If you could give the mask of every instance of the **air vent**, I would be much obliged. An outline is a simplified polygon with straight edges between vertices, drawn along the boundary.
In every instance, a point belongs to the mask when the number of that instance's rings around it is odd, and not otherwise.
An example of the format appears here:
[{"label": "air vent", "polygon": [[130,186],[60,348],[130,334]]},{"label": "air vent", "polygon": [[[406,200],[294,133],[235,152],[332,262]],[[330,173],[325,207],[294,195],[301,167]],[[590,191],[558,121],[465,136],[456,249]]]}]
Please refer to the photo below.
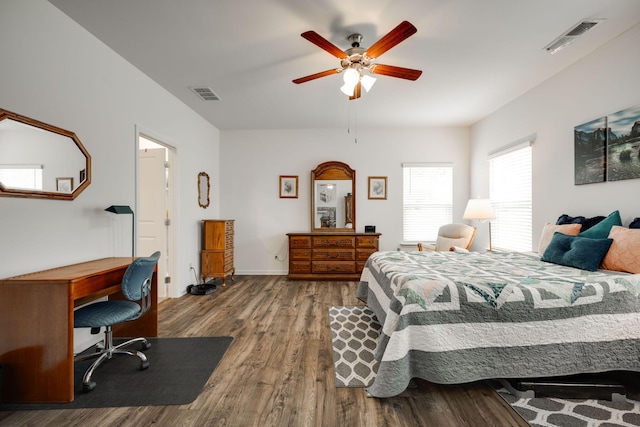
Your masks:
[{"label": "air vent", "polygon": [[577,38],[581,36],[596,25],[602,20],[599,19],[597,20],[586,20],[579,23],[569,30],[557,38],[544,48],[547,51],[552,55],[574,42]]},{"label": "air vent", "polygon": [[211,88],[207,87],[190,87],[191,90],[203,100],[206,101],[213,101],[220,100],[220,98],[213,92]]}]

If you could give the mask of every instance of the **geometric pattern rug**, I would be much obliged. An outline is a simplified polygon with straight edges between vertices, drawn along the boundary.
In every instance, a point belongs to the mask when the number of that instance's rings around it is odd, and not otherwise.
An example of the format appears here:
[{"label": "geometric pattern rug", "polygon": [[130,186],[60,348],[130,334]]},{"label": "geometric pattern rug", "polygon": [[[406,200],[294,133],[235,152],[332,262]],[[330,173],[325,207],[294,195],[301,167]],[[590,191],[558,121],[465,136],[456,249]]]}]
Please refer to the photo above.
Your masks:
[{"label": "geometric pattern rug", "polygon": [[[574,399],[563,399],[547,397],[519,398],[511,394],[505,389],[497,386],[499,395],[533,427],[611,427],[615,426],[632,427],[640,427],[640,402],[628,398],[622,402],[615,402],[604,400]],[[332,342],[336,387],[368,387],[374,381],[377,370],[377,363],[373,357],[381,327],[375,316],[366,306],[334,306],[329,308],[329,314]]]}]

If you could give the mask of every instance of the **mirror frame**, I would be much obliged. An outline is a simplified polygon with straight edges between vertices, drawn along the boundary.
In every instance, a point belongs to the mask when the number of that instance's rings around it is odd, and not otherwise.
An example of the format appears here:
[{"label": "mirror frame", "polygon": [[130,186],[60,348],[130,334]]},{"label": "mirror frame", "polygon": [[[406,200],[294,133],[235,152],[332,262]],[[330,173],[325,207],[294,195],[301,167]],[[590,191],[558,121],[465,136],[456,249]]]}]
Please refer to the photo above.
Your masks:
[{"label": "mirror frame", "polygon": [[91,157],[76,135],[76,134],[70,131],[45,123],[2,109],[0,109],[0,122],[6,119],[10,119],[27,125],[70,138],[86,158],[86,173],[85,180],[71,193],[64,193],[41,191],[17,189],[5,187],[0,181],[0,196],[7,197],[38,198],[61,200],[73,200],[91,183]]},{"label": "mirror frame", "polygon": [[[210,179],[209,175],[205,172],[200,172],[198,175],[198,179],[197,183],[198,187],[198,203],[201,208],[207,208],[210,203]],[[202,190],[205,184],[206,180],[206,203],[204,203],[203,197]]]},{"label": "mirror frame", "polygon": [[[334,161],[329,161],[318,165],[311,173],[311,228],[312,232],[356,232],[356,171],[345,163]],[[352,188],[351,192],[352,198],[352,228],[315,228],[315,180],[352,180]]]}]

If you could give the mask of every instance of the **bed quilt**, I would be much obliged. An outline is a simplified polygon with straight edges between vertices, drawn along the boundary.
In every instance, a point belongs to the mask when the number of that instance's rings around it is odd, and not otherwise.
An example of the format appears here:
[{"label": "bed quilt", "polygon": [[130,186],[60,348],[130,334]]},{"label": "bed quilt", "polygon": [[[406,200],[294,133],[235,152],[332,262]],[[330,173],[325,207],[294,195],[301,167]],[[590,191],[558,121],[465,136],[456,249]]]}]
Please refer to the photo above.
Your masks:
[{"label": "bed quilt", "polygon": [[525,378],[623,370],[640,371],[640,275],[602,271],[590,272],[540,261],[538,257],[523,253],[499,253],[413,252],[375,252],[367,261],[356,293],[375,313],[382,327],[376,355],[380,363],[375,381],[366,391],[373,397],[388,397],[400,394],[414,377],[442,384],[462,383],[491,378]]}]

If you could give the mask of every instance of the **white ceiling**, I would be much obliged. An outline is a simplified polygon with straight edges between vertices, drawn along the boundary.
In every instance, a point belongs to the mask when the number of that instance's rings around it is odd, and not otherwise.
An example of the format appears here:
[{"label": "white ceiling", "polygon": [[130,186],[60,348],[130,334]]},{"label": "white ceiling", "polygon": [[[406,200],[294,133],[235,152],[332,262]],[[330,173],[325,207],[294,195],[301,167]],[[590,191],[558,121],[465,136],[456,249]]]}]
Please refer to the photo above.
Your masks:
[{"label": "white ceiling", "polygon": [[[640,0],[229,0],[49,0],[57,7],[219,129],[339,128],[356,119],[359,127],[385,127],[466,126],[478,121],[640,22]],[[356,32],[364,36],[362,47],[368,47],[405,19],[409,20],[419,31],[381,56],[377,62],[423,70],[422,76],[415,82],[380,75],[375,86],[358,101],[349,101],[339,90],[343,76],[333,75],[299,85],[293,84],[293,79],[340,66],[339,60],[301,37],[301,32],[313,30],[342,49],[350,47],[345,37]],[[605,19],[572,45],[553,56],[542,48],[585,18]],[[221,99],[217,101],[203,101],[190,90],[191,86],[209,86]]]}]

